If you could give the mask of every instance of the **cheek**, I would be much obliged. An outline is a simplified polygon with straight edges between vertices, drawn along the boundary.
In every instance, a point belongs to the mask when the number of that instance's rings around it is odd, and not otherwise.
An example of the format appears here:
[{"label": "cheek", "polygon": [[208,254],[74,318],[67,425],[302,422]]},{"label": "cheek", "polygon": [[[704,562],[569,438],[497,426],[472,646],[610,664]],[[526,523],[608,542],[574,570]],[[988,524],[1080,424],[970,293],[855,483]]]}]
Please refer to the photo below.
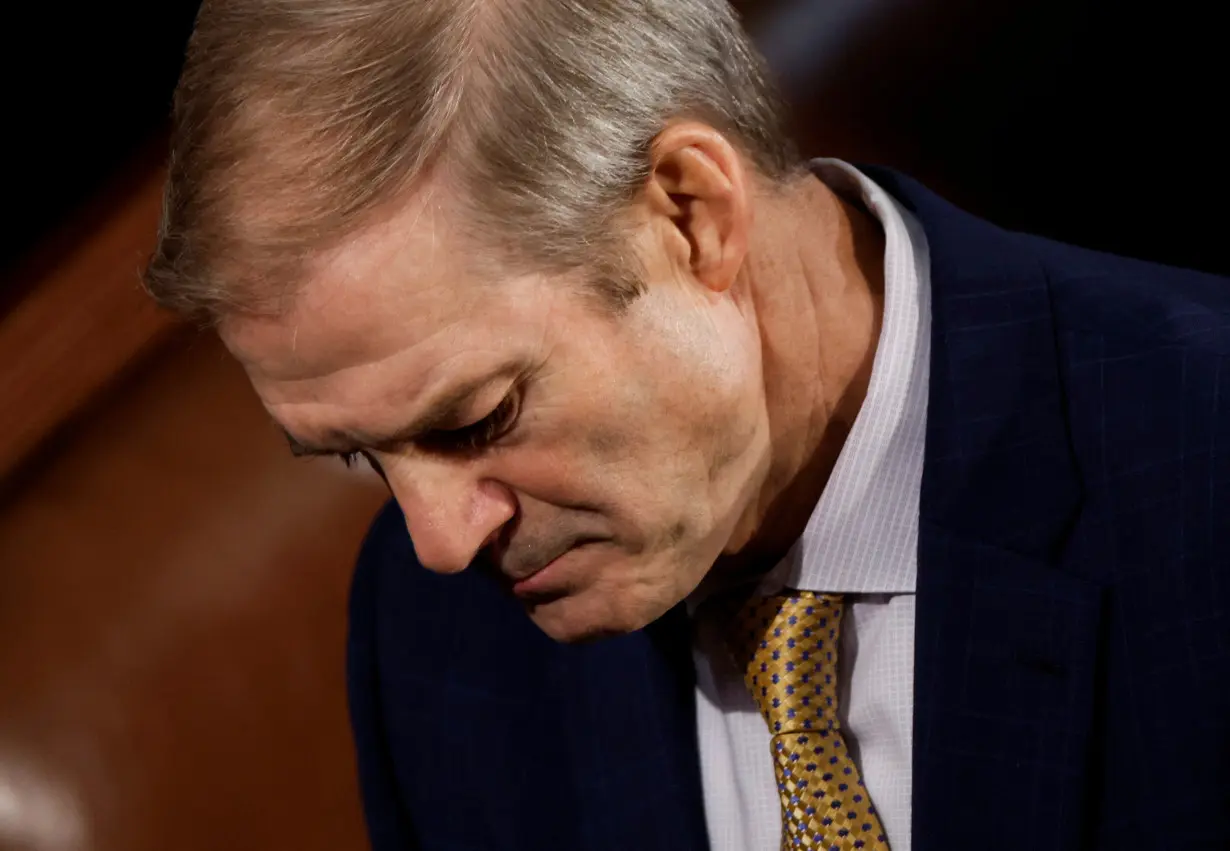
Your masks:
[{"label": "cheek", "polygon": [[747,389],[738,372],[712,359],[702,359],[638,338],[638,345],[617,345],[595,333],[590,348],[572,347],[556,352],[562,364],[529,393],[523,430],[499,460],[492,474],[534,499],[560,506],[598,511],[612,519],[637,544],[654,550],[707,535],[728,509],[731,471],[745,451],[755,427],[747,421]]},{"label": "cheek", "polygon": [[610,493],[626,485],[628,459],[635,453],[626,434],[619,429],[606,425],[594,425],[591,411],[541,404],[532,411],[514,439],[494,456],[488,473],[508,486],[537,500],[565,507],[595,508],[610,501]]},{"label": "cheek", "polygon": [[703,493],[704,481],[698,481],[695,460],[680,452],[677,445],[664,445],[662,438],[671,428],[632,416],[615,423],[609,414],[595,410],[573,410],[566,416],[557,408],[559,416],[526,429],[522,443],[505,451],[493,465],[489,473],[521,495],[564,511],[587,511],[602,515],[628,550],[659,549],[670,528],[686,519],[688,528],[692,526],[690,495]]}]

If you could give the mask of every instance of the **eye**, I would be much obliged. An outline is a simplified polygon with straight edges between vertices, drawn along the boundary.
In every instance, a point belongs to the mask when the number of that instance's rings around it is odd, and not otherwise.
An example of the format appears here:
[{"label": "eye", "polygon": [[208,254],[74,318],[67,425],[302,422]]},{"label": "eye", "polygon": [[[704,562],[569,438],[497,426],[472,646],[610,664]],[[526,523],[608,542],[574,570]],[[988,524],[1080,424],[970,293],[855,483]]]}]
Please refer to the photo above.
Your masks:
[{"label": "eye", "polygon": [[460,429],[432,433],[421,439],[420,443],[426,448],[447,452],[475,452],[485,448],[509,434],[515,426],[520,414],[520,405],[521,394],[515,387],[488,416],[473,424]]}]

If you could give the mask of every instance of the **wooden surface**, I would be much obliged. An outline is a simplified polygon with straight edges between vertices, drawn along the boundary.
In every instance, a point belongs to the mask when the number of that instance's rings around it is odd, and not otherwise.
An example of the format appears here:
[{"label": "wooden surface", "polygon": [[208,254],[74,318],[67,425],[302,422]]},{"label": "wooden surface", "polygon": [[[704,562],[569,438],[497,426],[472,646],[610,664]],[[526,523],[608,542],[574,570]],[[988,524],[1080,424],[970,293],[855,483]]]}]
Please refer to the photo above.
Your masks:
[{"label": "wooden surface", "polygon": [[107,213],[74,232],[74,239],[61,247],[45,246],[41,253],[54,252],[54,256],[40,258],[34,281],[22,281],[23,298],[0,314],[0,481],[13,471],[23,460],[147,350],[177,326],[173,318],[155,308],[139,286],[139,271],[152,251],[161,203],[162,169],[144,166],[135,178],[116,188],[106,202]]},{"label": "wooden surface", "polygon": [[384,498],[383,486],[328,460],[293,459],[238,369],[213,337],[201,337],[166,347],[88,418],[0,509],[0,849],[7,851],[358,851],[367,847],[358,801],[344,695],[345,604],[352,562],[367,523]]}]

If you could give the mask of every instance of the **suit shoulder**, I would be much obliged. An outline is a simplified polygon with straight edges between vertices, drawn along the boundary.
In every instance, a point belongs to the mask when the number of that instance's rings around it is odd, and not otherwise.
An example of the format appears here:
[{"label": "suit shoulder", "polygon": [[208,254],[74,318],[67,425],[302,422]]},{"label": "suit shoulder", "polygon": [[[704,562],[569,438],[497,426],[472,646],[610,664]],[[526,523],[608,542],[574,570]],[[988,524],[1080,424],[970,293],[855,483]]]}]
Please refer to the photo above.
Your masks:
[{"label": "suit shoulder", "polygon": [[[902,174],[874,166],[860,167],[920,220],[927,236],[934,293],[947,298],[948,322],[937,325],[940,333],[970,319],[972,303],[982,315],[1008,324],[1020,319],[1018,314],[1041,305],[1033,299],[1044,292],[1036,285],[1043,280],[1056,331],[1131,340],[1140,350],[1172,345],[1224,356],[1230,353],[1230,278],[1077,247],[1038,236],[1008,230],[971,215]],[[946,302],[942,297],[932,299],[937,308]]]},{"label": "suit shoulder", "polygon": [[388,500],[382,507],[369,526],[358,555],[357,563],[359,571],[370,572],[378,571],[381,565],[390,561],[403,561],[407,558],[413,558],[413,549],[401,510],[394,500]]},{"label": "suit shoulder", "polygon": [[1116,550],[1121,561],[1154,565],[1153,577],[1197,575],[1230,559],[1230,538],[1223,533],[1230,511],[1230,385],[1230,278],[1064,248],[1052,250],[1047,262],[1069,438],[1091,510],[1106,523],[1102,530],[1118,542]]},{"label": "suit shoulder", "polygon": [[495,625],[521,622],[533,629],[522,609],[488,573],[473,567],[454,575],[441,575],[426,569],[418,560],[401,511],[395,501],[390,500],[374,519],[360,549],[352,580],[349,611],[351,636],[367,631],[372,635],[372,645],[387,649],[417,637],[428,636],[435,638],[452,630],[460,616],[482,625],[480,629],[470,629],[473,635],[496,629]]},{"label": "suit shoulder", "polygon": [[1048,281],[1058,331],[1131,341],[1140,352],[1172,346],[1220,358],[1230,356],[1230,278],[1200,271],[1162,265],[1030,238]]},{"label": "suit shoulder", "polygon": [[393,565],[404,564],[413,557],[413,550],[400,509],[391,499],[382,508],[370,525],[359,551],[351,583],[350,604],[351,619],[368,614],[374,609],[380,594],[383,577]]}]

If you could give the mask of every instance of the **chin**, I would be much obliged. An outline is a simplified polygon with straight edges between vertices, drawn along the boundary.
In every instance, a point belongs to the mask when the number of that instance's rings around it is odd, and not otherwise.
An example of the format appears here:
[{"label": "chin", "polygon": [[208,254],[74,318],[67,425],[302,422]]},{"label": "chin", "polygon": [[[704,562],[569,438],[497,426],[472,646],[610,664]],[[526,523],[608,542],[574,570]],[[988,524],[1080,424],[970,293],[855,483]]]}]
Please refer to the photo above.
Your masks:
[{"label": "chin", "polygon": [[554,600],[538,602],[526,606],[530,618],[548,636],[561,643],[578,643],[627,634],[643,628],[669,610],[670,606],[630,605],[616,605],[608,598],[592,593],[594,589],[587,589],[591,592],[564,596]]}]

